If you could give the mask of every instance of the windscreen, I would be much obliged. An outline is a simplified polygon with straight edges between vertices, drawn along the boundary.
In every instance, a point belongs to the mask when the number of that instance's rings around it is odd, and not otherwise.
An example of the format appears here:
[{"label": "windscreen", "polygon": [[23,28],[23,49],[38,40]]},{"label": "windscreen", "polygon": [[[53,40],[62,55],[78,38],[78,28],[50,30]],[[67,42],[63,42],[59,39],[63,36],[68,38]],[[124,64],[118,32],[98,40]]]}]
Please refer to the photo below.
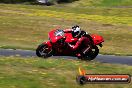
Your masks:
[{"label": "windscreen", "polygon": [[64,36],[64,31],[62,30],[57,30],[56,29],[55,36]]}]

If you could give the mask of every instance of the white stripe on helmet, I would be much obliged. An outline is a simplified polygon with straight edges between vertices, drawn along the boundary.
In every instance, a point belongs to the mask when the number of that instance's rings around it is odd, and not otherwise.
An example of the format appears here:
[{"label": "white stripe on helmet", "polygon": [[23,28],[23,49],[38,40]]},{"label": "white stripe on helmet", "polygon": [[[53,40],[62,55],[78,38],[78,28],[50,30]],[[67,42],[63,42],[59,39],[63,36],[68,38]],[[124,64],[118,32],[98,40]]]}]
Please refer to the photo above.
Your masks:
[{"label": "white stripe on helmet", "polygon": [[74,31],[74,32],[78,32],[79,31],[80,32],[81,31],[79,27],[77,27]]}]

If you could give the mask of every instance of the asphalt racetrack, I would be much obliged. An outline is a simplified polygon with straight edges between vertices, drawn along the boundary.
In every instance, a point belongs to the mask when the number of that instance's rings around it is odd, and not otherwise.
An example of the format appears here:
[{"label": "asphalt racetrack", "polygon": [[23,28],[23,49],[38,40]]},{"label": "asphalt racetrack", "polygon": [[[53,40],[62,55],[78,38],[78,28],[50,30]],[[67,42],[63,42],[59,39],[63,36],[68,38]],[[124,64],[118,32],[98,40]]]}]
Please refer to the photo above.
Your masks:
[{"label": "asphalt racetrack", "polygon": [[[106,63],[117,64],[121,64],[132,65],[132,56],[121,56],[107,55],[98,55],[94,60],[94,61],[98,61],[102,63]],[[19,50],[5,49],[0,49],[0,56],[13,56],[28,57],[37,57],[35,53],[35,51],[27,50]],[[53,56],[54,58],[58,58],[73,59],[78,59],[76,57],[64,56]]]}]

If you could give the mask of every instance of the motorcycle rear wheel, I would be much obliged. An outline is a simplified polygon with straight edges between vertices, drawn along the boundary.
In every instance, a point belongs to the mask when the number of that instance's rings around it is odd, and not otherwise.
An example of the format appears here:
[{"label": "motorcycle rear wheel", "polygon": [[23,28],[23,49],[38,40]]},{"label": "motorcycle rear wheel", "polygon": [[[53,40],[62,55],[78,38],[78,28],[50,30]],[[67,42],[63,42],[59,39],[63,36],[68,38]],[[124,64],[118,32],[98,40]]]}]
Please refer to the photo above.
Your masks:
[{"label": "motorcycle rear wheel", "polygon": [[86,60],[91,60],[95,59],[99,52],[99,50],[97,46],[94,46],[89,52],[84,55],[83,59]]},{"label": "motorcycle rear wheel", "polygon": [[41,46],[40,44],[36,50],[36,54],[38,57],[42,57],[46,58],[52,56],[52,50],[49,51],[48,48],[49,48],[48,45],[44,44],[41,44]]}]

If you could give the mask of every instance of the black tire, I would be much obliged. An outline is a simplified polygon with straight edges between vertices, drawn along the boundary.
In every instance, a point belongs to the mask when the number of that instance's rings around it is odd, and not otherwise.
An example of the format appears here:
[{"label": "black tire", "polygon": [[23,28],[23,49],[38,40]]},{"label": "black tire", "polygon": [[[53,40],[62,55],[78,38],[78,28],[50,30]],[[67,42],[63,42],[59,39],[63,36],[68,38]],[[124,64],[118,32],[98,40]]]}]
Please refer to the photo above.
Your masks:
[{"label": "black tire", "polygon": [[76,78],[76,82],[81,85],[82,85],[86,83],[86,78],[83,76],[77,76]]},{"label": "black tire", "polygon": [[92,48],[93,49],[89,51],[89,52],[85,54],[83,58],[85,59],[83,60],[91,60],[95,59],[98,54],[99,54],[99,50],[97,46],[95,46]]},{"label": "black tire", "polygon": [[42,57],[46,58],[52,56],[52,50],[50,51],[45,51],[48,49],[48,45],[44,44],[41,44],[41,46],[40,44],[36,50],[36,54],[38,57]]}]

